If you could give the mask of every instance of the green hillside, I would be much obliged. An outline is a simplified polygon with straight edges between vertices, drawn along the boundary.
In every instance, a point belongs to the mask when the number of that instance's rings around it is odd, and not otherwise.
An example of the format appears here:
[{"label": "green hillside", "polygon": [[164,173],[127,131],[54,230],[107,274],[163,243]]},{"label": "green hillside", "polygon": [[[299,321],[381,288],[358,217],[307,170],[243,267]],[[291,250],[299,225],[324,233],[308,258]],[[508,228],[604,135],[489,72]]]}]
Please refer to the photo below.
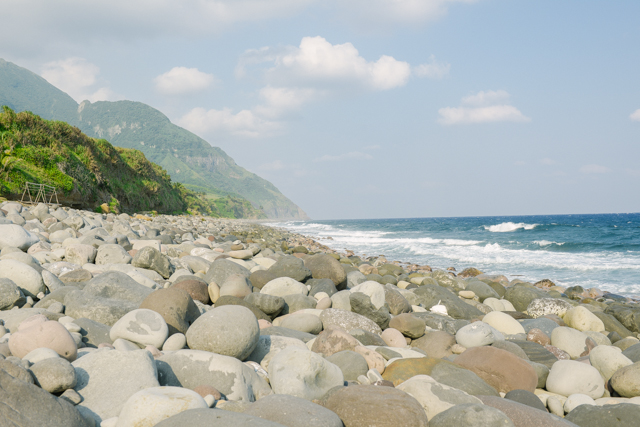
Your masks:
[{"label": "green hillside", "polygon": [[156,211],[163,213],[174,213],[195,212],[221,217],[235,218],[239,217],[258,218],[264,217],[264,213],[252,207],[246,200],[227,196],[214,200],[188,190],[180,184],[173,184],[167,172],[159,166],[147,160],[143,153],[137,150],[113,147],[107,140],[90,138],[77,128],[61,121],[47,121],[30,112],[16,113],[5,105],[0,113],[0,195],[14,200],[20,197],[27,182],[46,184],[58,188],[58,199],[61,203],[85,209],[94,209],[104,203],[114,206],[125,212]]},{"label": "green hillside", "polygon": [[85,101],[79,105],[70,97],[33,73],[6,61],[0,60],[0,104],[8,105],[16,111],[31,111],[45,118],[62,120],[77,126],[90,137],[106,139],[116,146],[139,150],[150,160],[166,169],[173,181],[182,183],[191,190],[208,194],[214,200],[219,197],[245,198],[256,208],[263,210],[269,218],[288,218],[301,219],[308,218],[304,212],[269,182],[237,165],[225,152],[186,130],[171,123],[169,119],[159,111],[143,103],[128,101],[108,102],[104,101],[92,103]]}]

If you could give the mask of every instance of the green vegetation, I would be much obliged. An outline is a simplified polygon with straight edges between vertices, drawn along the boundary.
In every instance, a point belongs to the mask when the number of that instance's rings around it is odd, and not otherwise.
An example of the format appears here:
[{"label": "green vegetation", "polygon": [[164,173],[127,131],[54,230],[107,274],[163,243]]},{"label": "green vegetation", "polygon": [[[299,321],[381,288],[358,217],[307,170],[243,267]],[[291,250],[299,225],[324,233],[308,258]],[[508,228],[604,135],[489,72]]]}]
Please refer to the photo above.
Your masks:
[{"label": "green vegetation", "polygon": [[226,198],[228,205],[233,200],[247,199],[255,208],[263,211],[271,218],[307,218],[306,214],[271,183],[237,165],[224,151],[182,128],[171,123],[169,119],[159,111],[143,103],[128,101],[108,102],[104,101],[92,103],[85,101],[79,105],[70,97],[35,74],[14,64],[0,59],[0,105],[7,105],[16,111],[31,111],[46,119],[61,120],[76,126],[87,135],[99,139],[106,139],[116,146],[141,151],[147,159],[163,167],[175,182],[179,182],[192,191],[207,194],[206,199]]},{"label": "green vegetation", "polygon": [[147,160],[143,153],[137,150],[114,147],[107,140],[91,138],[82,133],[79,129],[61,121],[47,121],[30,112],[16,113],[5,105],[0,115],[0,194],[8,198],[19,198],[27,182],[41,183],[57,187],[59,202],[86,209],[93,209],[105,202],[111,208],[129,212],[154,210],[163,213],[179,213],[190,212],[230,218],[258,218],[265,217],[264,213],[252,207],[247,201],[228,196],[213,200],[189,190],[179,183],[172,183],[168,173],[161,167]]}]

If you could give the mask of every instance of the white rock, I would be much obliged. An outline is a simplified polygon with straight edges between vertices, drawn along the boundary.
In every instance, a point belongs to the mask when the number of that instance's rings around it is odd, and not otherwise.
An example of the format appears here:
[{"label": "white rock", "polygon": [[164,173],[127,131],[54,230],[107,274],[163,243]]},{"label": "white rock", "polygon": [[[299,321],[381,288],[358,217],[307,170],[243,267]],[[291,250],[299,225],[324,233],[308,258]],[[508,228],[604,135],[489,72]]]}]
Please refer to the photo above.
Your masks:
[{"label": "white rock", "polygon": [[10,279],[28,296],[34,297],[39,293],[45,290],[44,282],[40,273],[30,266],[18,261],[10,259],[0,260],[0,278],[6,278]]},{"label": "white rock", "polygon": [[117,420],[116,427],[131,427],[152,426],[169,417],[189,409],[208,408],[209,406],[199,394],[191,390],[180,387],[152,387],[138,392],[131,396],[125,404]]},{"label": "white rock", "polygon": [[306,286],[300,282],[288,277],[281,277],[272,280],[265,284],[261,290],[261,293],[270,295],[283,297],[287,295],[293,295],[297,294],[306,295],[308,294],[308,290]]},{"label": "white rock", "polygon": [[596,404],[593,398],[587,395],[583,394],[571,394],[567,399],[564,404],[564,410],[567,414],[577,407],[583,404],[594,405]]},{"label": "white rock", "polygon": [[385,301],[385,296],[384,287],[380,283],[373,281],[366,281],[350,289],[352,293],[356,292],[360,292],[365,294],[369,296],[372,304],[376,309],[380,309],[384,305]]},{"label": "white rock", "polygon": [[112,341],[122,338],[144,346],[151,345],[157,348],[161,348],[168,336],[168,327],[165,321],[161,315],[153,310],[145,309],[137,309],[128,313],[118,320],[112,327],[110,331],[110,337]]},{"label": "white rock", "polygon": [[33,245],[40,241],[38,237],[35,234],[28,231],[19,225],[13,224],[0,224],[0,250],[6,246],[16,247],[24,251],[26,251]]},{"label": "white rock", "polygon": [[483,321],[499,331],[504,334],[510,335],[519,334],[524,334],[525,330],[521,324],[511,316],[500,311],[493,311],[484,316]]}]

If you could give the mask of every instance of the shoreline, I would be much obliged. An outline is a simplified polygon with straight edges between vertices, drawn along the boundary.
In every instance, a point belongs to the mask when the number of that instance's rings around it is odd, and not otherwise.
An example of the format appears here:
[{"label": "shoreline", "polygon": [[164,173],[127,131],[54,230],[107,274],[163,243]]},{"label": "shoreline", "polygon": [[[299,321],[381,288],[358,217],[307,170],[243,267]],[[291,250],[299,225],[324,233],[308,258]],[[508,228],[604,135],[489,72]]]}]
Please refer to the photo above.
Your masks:
[{"label": "shoreline", "polygon": [[[263,426],[315,425],[309,414],[319,417],[318,426],[407,425],[425,426],[440,420],[447,425],[472,410],[477,426],[496,418],[519,426],[525,419],[542,426],[575,427],[570,421],[587,411],[593,417],[640,411],[640,339],[640,305],[620,295],[591,293],[581,288],[563,289],[546,280],[531,284],[501,275],[486,275],[472,267],[456,273],[374,256],[367,258],[335,250],[299,233],[250,221],[191,216],[105,214],[39,205],[26,209],[12,202],[0,204],[0,355],[0,398],[31,425],[56,424],[82,427],[128,425],[143,421],[155,425],[201,425],[203,419],[228,419],[228,425],[271,421]],[[39,399],[45,415],[33,411],[18,395]]]}]

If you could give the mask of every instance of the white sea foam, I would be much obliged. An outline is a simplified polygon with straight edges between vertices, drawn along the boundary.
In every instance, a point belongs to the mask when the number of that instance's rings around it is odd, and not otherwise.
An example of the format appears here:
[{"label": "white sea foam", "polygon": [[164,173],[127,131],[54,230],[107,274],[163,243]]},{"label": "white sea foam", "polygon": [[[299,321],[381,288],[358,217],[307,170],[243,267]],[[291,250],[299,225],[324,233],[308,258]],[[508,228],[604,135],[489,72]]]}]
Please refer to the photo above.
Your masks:
[{"label": "white sea foam", "polygon": [[516,223],[510,222],[506,222],[500,224],[488,226],[484,226],[484,229],[493,232],[510,232],[515,231],[519,229],[529,230],[533,229],[540,224],[536,224]]},{"label": "white sea foam", "polygon": [[542,240],[538,241],[533,241],[533,243],[537,244],[542,247],[546,246],[555,245],[561,246],[565,244],[565,242],[558,242],[545,240]]}]

